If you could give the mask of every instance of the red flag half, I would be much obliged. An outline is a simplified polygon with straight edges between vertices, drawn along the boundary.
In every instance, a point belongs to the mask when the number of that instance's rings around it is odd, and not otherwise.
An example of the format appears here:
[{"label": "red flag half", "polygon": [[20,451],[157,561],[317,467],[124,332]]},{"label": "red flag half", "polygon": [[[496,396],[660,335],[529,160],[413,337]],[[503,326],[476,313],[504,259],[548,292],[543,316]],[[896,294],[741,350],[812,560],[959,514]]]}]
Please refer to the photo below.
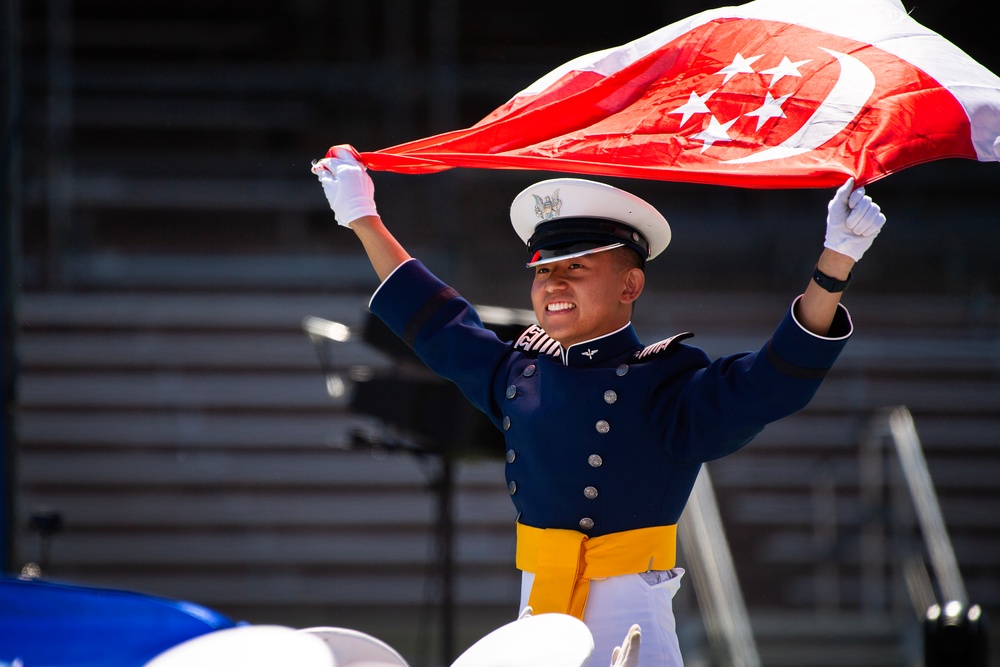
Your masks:
[{"label": "red flag half", "polygon": [[617,48],[583,56],[546,75],[472,127],[360,155],[371,169],[425,174],[454,167],[534,169],[763,188],[827,187],[840,184],[851,175],[862,185],[914,164],[950,157],[1000,161],[1000,79],[942,37],[911,20],[899,0],[757,0],[744,5],[707,11]]}]

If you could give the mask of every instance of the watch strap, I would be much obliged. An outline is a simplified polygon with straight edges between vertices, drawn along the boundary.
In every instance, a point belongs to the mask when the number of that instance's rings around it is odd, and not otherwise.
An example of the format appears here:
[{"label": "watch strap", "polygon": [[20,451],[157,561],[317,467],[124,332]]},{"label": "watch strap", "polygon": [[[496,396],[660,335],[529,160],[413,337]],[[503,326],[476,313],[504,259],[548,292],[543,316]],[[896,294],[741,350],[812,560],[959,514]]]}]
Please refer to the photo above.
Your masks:
[{"label": "watch strap", "polygon": [[837,293],[845,291],[851,282],[852,276],[851,272],[846,279],[840,280],[827,275],[821,271],[817,265],[812,275],[812,280],[822,288],[828,292],[833,293]]}]

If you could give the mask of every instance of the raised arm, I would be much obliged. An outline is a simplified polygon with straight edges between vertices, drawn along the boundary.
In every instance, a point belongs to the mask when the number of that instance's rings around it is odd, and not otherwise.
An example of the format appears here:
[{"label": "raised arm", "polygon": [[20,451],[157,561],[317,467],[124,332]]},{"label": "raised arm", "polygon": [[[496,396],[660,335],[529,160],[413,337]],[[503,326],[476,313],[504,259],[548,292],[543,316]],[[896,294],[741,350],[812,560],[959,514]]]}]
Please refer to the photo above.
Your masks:
[{"label": "raised arm", "polygon": [[334,157],[324,158],[313,165],[312,171],[318,178],[339,225],[352,229],[361,241],[380,280],[384,281],[400,264],[411,257],[386,228],[378,215],[374,199],[374,185],[365,168],[347,148],[336,148]]},{"label": "raised arm", "polygon": [[827,231],[823,251],[816,265],[816,271],[797,307],[796,316],[801,325],[813,333],[823,336],[828,334],[844,289],[854,265],[872,244],[886,220],[879,207],[866,195],[863,188],[853,189],[854,181],[852,177],[840,187],[828,205]]}]

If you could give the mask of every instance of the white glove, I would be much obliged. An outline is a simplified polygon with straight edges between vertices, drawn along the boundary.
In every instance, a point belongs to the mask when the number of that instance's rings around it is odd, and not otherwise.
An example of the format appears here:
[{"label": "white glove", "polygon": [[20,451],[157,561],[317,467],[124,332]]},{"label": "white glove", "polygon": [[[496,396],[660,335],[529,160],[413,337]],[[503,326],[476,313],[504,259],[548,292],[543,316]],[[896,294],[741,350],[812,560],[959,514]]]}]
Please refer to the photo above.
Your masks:
[{"label": "white glove", "polygon": [[622,645],[615,647],[612,653],[612,661],[610,667],[637,667],[639,663],[639,658],[641,635],[641,630],[639,624],[633,624],[628,632]]},{"label": "white glove", "polygon": [[348,150],[337,148],[335,152],[336,157],[328,157],[313,163],[312,172],[317,175],[330,206],[339,225],[350,228],[350,223],[362,217],[377,215],[374,197],[374,185],[364,166]]},{"label": "white glove", "polygon": [[872,244],[887,219],[870,197],[865,195],[864,188],[853,189],[854,181],[853,177],[847,180],[837,191],[828,206],[827,228],[824,246],[830,249],[849,256],[858,261]]}]

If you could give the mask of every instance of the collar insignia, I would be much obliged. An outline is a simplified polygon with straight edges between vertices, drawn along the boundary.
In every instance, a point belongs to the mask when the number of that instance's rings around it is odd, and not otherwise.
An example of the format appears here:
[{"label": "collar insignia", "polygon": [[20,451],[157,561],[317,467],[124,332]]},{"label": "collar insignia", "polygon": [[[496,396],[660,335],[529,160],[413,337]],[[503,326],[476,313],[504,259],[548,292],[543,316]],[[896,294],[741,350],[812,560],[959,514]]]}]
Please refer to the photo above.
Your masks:
[{"label": "collar insignia", "polygon": [[587,357],[592,360],[594,355],[600,350],[592,350],[588,348],[586,351],[581,352],[582,355]]}]

